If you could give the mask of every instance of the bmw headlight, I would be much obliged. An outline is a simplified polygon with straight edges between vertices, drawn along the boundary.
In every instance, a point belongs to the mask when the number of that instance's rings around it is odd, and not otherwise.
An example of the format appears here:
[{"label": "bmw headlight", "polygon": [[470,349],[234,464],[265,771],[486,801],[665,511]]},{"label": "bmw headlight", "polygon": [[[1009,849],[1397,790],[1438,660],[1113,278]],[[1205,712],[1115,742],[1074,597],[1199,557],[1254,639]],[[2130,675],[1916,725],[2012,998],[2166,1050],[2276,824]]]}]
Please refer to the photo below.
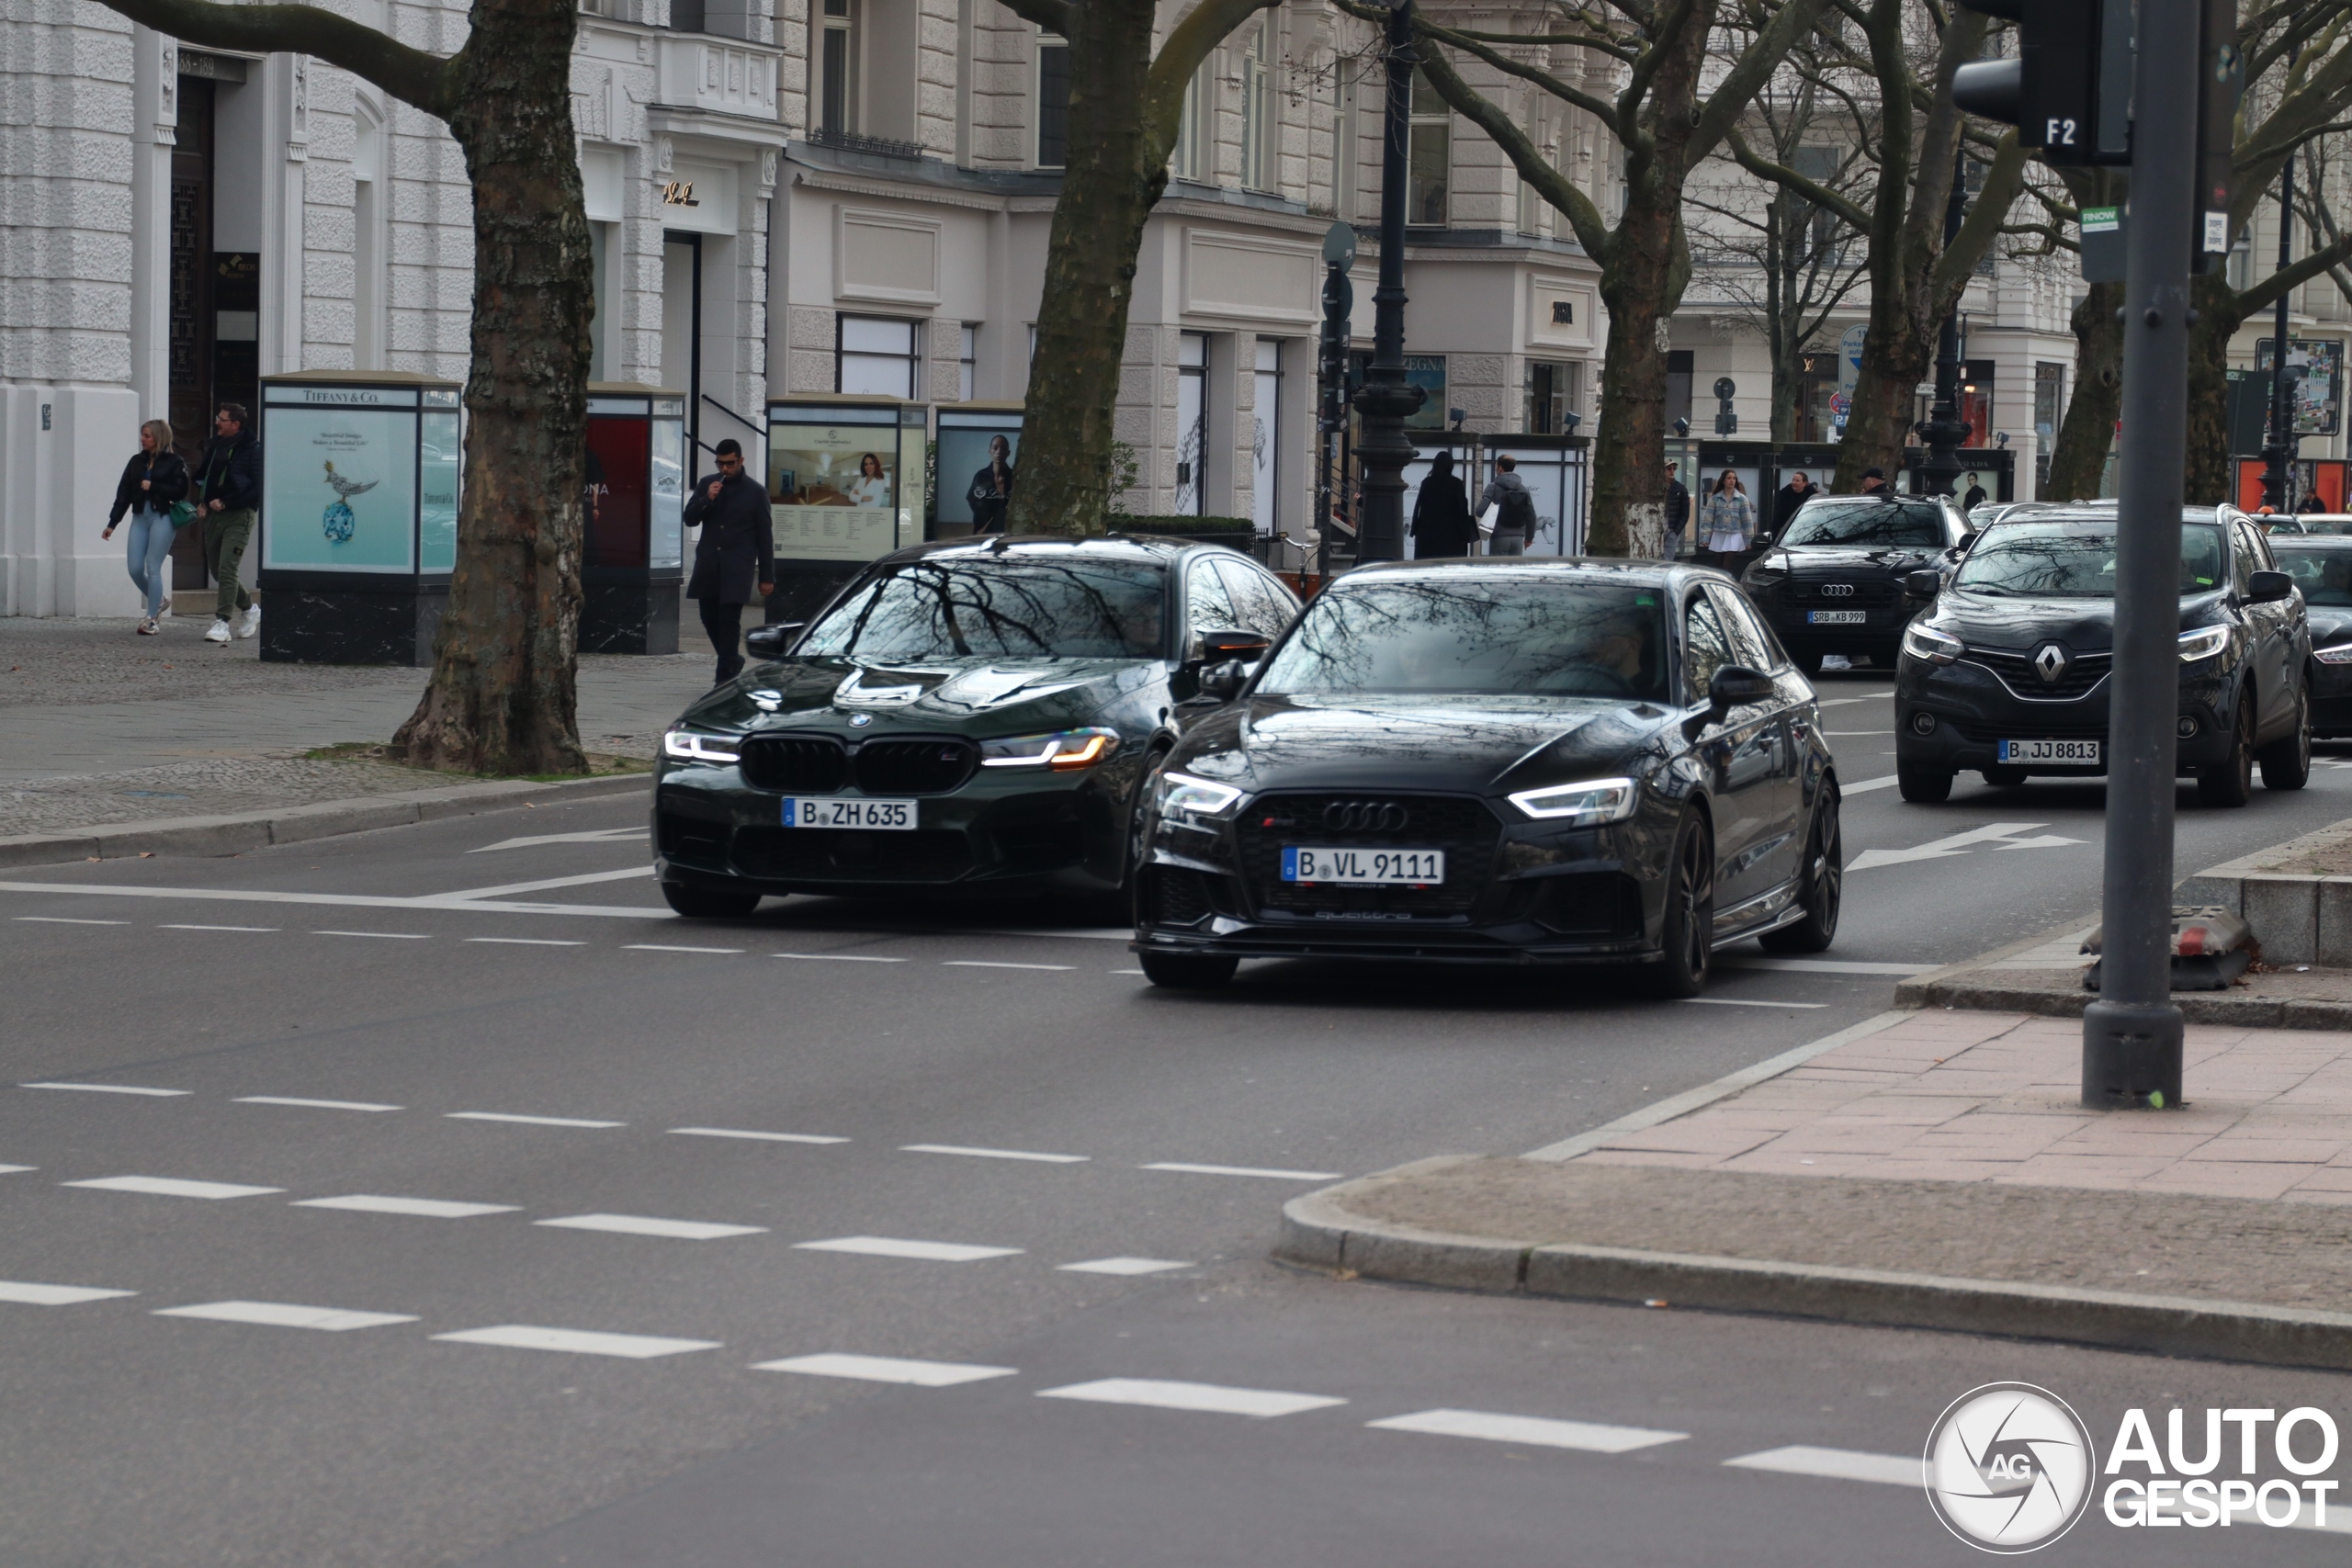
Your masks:
[{"label": "bmw headlight", "polygon": [[2352,664],[2352,643],[2345,643],[2326,648],[2315,649],[2312,656],[2316,661],[2332,666]]},{"label": "bmw headlight", "polygon": [[2225,625],[2202,628],[2180,634],[2178,640],[2180,660],[2184,663],[2192,662],[2219,654],[2226,649],[2231,637],[2231,628]]},{"label": "bmw headlight", "polygon": [[673,728],[662,737],[662,750],[665,757],[673,760],[720,763],[734,763],[739,760],[741,741],[739,737],[707,734]]},{"label": "bmw headlight", "polygon": [[994,739],[981,742],[981,766],[990,768],[1038,768],[1053,772],[1069,772],[1091,768],[1108,759],[1121,744],[1117,732],[1102,727],[1082,728]]},{"label": "bmw headlight", "polygon": [[1900,642],[1903,655],[1938,665],[1951,665],[1964,651],[1964,646],[1960,639],[1935,628],[1915,621],[1905,630]]},{"label": "bmw headlight", "polygon": [[1219,818],[1230,815],[1246,793],[1233,786],[1179,773],[1163,773],[1159,779],[1159,808],[1162,815],[1181,815],[1202,818]]},{"label": "bmw headlight", "polygon": [[1638,801],[1638,787],[1634,779],[1620,777],[1562,784],[1512,794],[1508,797],[1513,806],[1532,818],[1563,822],[1571,827],[1592,826],[1623,819],[1633,814]]}]

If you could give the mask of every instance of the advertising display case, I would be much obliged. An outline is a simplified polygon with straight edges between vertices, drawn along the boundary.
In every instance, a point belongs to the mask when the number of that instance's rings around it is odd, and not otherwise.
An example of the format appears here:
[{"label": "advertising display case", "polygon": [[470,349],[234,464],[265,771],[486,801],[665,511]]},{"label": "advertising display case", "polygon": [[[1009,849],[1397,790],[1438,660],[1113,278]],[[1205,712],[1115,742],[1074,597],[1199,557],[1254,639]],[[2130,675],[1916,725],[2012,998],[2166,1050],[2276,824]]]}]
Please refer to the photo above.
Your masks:
[{"label": "advertising display case", "polygon": [[263,493],[253,558],[257,563],[257,587],[267,606],[259,635],[264,660],[426,665],[455,566],[463,434],[460,384],[402,373],[307,372],[263,378],[258,429],[262,449]]},{"label": "advertising display case", "polygon": [[1023,405],[1010,402],[944,405],[936,412],[937,490],[930,537],[944,539],[1004,529],[1003,516],[1017,475]]},{"label": "advertising display case", "polygon": [[928,412],[924,405],[887,399],[842,396],[822,400],[773,401],[768,406],[769,438],[767,475],[777,570],[776,590],[767,605],[769,620],[806,620],[867,563],[923,538],[928,504],[927,461]]},{"label": "advertising display case", "polygon": [[578,643],[582,651],[665,655],[678,651],[684,551],[682,516],[685,482],[684,398],[680,392],[637,384],[592,382],[588,388],[582,610]]}]

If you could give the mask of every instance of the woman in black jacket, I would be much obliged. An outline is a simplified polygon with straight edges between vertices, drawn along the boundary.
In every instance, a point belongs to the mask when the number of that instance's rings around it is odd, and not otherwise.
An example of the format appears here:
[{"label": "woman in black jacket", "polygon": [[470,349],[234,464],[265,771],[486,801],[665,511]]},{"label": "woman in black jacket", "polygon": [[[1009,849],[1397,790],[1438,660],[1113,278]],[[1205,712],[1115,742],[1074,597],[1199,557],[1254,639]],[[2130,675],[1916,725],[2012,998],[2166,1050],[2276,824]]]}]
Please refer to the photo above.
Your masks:
[{"label": "woman in black jacket", "polygon": [[1477,531],[1469,511],[1464,481],[1453,472],[1453,458],[1451,450],[1442,450],[1435,456],[1430,475],[1422,480],[1416,500],[1409,533],[1416,543],[1415,558],[1467,556]]},{"label": "woman in black jacket", "polygon": [[141,449],[125,467],[102,538],[110,538],[127,512],[132,516],[128,544],[128,570],[143,597],[145,613],[137,628],[139,635],[157,635],[164,606],[164,575],[175,531],[170,515],[174,504],[187,498],[190,479],[185,462],[171,449],[172,434],[168,423],[156,418],[141,426]]}]

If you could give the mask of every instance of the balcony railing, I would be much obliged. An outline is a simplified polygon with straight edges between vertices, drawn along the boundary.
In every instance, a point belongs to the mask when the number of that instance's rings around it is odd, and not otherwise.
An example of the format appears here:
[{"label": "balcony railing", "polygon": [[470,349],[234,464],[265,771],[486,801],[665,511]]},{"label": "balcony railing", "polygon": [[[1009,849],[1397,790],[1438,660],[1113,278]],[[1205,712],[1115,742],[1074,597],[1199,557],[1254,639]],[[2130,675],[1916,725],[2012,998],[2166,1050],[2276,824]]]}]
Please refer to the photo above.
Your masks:
[{"label": "balcony railing", "polygon": [[918,143],[818,127],[811,130],[807,139],[811,144],[839,151],[906,160],[918,160],[925,156],[925,149]]}]

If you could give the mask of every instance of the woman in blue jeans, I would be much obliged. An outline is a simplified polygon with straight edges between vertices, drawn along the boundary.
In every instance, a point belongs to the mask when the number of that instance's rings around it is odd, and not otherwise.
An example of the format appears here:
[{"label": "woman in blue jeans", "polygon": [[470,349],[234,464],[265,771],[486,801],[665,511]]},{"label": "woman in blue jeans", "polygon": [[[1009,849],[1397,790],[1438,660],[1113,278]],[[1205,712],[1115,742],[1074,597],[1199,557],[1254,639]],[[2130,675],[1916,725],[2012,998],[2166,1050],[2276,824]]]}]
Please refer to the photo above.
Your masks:
[{"label": "woman in blue jeans", "polygon": [[141,426],[141,451],[130,459],[122,476],[103,536],[109,539],[128,511],[132,518],[128,544],[128,572],[143,595],[145,613],[137,629],[140,635],[157,635],[164,605],[164,578],[175,532],[170,514],[174,504],[187,497],[190,479],[185,463],[172,449],[172,433],[167,423],[156,418]]}]

